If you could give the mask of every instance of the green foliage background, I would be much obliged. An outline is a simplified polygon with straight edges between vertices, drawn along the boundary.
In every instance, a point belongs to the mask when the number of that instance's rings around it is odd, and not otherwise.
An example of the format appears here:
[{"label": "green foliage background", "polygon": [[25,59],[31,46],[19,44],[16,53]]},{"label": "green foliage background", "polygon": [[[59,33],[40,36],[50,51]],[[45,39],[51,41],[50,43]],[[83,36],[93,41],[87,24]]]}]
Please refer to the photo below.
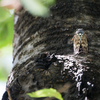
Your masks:
[{"label": "green foliage background", "polygon": [[14,24],[13,17],[14,19],[14,14],[11,14],[10,11],[1,7],[0,8],[0,48],[1,48],[9,44],[12,44],[12,42],[14,30],[13,28]]}]

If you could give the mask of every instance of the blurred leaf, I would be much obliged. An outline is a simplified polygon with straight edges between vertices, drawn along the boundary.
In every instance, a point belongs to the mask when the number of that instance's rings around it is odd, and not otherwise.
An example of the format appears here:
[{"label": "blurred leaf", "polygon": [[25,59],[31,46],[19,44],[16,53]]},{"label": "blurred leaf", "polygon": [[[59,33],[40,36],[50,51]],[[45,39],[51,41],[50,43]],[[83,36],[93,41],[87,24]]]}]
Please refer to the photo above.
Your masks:
[{"label": "blurred leaf", "polygon": [[31,13],[34,15],[39,16],[47,16],[49,13],[49,9],[43,5],[42,6],[42,2],[41,4],[38,0],[21,0],[22,5]]},{"label": "blurred leaf", "polygon": [[10,14],[11,13],[7,10],[1,7],[0,8],[0,22],[2,22],[8,18]]},{"label": "blurred leaf", "polygon": [[[14,15],[11,15],[8,10],[8,12],[5,11],[4,13],[6,14],[1,13],[3,14],[1,15],[0,13],[0,48],[7,45],[7,44],[11,44],[12,43],[14,30],[13,28],[14,24],[13,17],[14,19]],[[4,19],[3,17],[4,15]],[[9,14],[8,15],[8,13],[9,13]],[[2,16],[2,17],[1,18],[1,16]]]},{"label": "blurred leaf", "polygon": [[42,89],[35,92],[30,93],[26,93],[31,97],[37,98],[44,97],[54,97],[60,100],[64,100],[63,99],[60,93],[56,91],[56,89],[51,88],[49,89]]},{"label": "blurred leaf", "polygon": [[49,15],[50,11],[48,6],[54,3],[55,0],[50,0],[52,1],[48,0],[20,0],[22,4],[30,13],[34,15],[39,16],[45,17]]}]

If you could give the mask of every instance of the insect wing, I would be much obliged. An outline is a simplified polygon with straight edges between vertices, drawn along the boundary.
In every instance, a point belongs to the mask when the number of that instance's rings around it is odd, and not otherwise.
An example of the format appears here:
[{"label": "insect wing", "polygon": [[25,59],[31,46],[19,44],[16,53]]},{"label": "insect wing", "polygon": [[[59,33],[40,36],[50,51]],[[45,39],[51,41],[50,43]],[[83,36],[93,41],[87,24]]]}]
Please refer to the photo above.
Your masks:
[{"label": "insect wing", "polygon": [[74,49],[74,54],[80,53],[79,52],[80,44],[80,40],[78,36],[78,35],[75,34],[74,37],[74,41],[73,45]]},{"label": "insect wing", "polygon": [[87,38],[86,34],[83,34],[81,41],[81,45],[84,53],[88,53],[88,45]]}]

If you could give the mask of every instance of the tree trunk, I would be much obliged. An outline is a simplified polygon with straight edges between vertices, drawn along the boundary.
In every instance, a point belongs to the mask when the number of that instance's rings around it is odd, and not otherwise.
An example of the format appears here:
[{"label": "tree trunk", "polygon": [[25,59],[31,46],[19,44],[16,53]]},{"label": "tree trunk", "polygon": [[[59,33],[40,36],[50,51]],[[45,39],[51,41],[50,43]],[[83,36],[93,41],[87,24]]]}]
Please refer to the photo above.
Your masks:
[{"label": "tree trunk", "polygon": [[[44,98],[37,99],[35,98],[31,98],[25,93],[33,92],[40,89],[45,88],[50,88],[50,87],[54,88],[58,90],[65,84],[69,81],[71,86],[70,86],[69,90],[64,90],[66,91],[61,92],[64,100],[100,100],[100,3],[99,1],[85,0],[57,0],[56,4],[52,7],[50,8],[51,12],[51,14],[48,18],[34,17],[27,12],[28,11],[23,10],[18,14],[15,15],[15,18],[17,15],[18,19],[15,25],[15,31],[13,45],[13,68],[8,78],[7,85],[7,90],[10,97],[9,98],[13,100],[44,100]],[[81,28],[86,32],[88,40],[88,49],[89,49],[87,54],[84,54],[74,55],[73,50],[73,44],[71,41],[72,38],[75,33],[76,29],[78,29]]]}]

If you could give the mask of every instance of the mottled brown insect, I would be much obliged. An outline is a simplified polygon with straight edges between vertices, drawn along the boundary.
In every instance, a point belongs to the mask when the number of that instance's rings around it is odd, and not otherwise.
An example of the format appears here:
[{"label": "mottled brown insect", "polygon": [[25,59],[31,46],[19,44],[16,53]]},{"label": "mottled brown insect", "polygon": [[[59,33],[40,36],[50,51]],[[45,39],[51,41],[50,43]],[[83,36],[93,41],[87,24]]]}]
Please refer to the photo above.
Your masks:
[{"label": "mottled brown insect", "polygon": [[88,53],[88,46],[87,37],[83,30],[84,29],[78,29],[75,33],[75,34],[72,39],[73,43],[74,50],[74,54],[77,54],[81,52]]}]

